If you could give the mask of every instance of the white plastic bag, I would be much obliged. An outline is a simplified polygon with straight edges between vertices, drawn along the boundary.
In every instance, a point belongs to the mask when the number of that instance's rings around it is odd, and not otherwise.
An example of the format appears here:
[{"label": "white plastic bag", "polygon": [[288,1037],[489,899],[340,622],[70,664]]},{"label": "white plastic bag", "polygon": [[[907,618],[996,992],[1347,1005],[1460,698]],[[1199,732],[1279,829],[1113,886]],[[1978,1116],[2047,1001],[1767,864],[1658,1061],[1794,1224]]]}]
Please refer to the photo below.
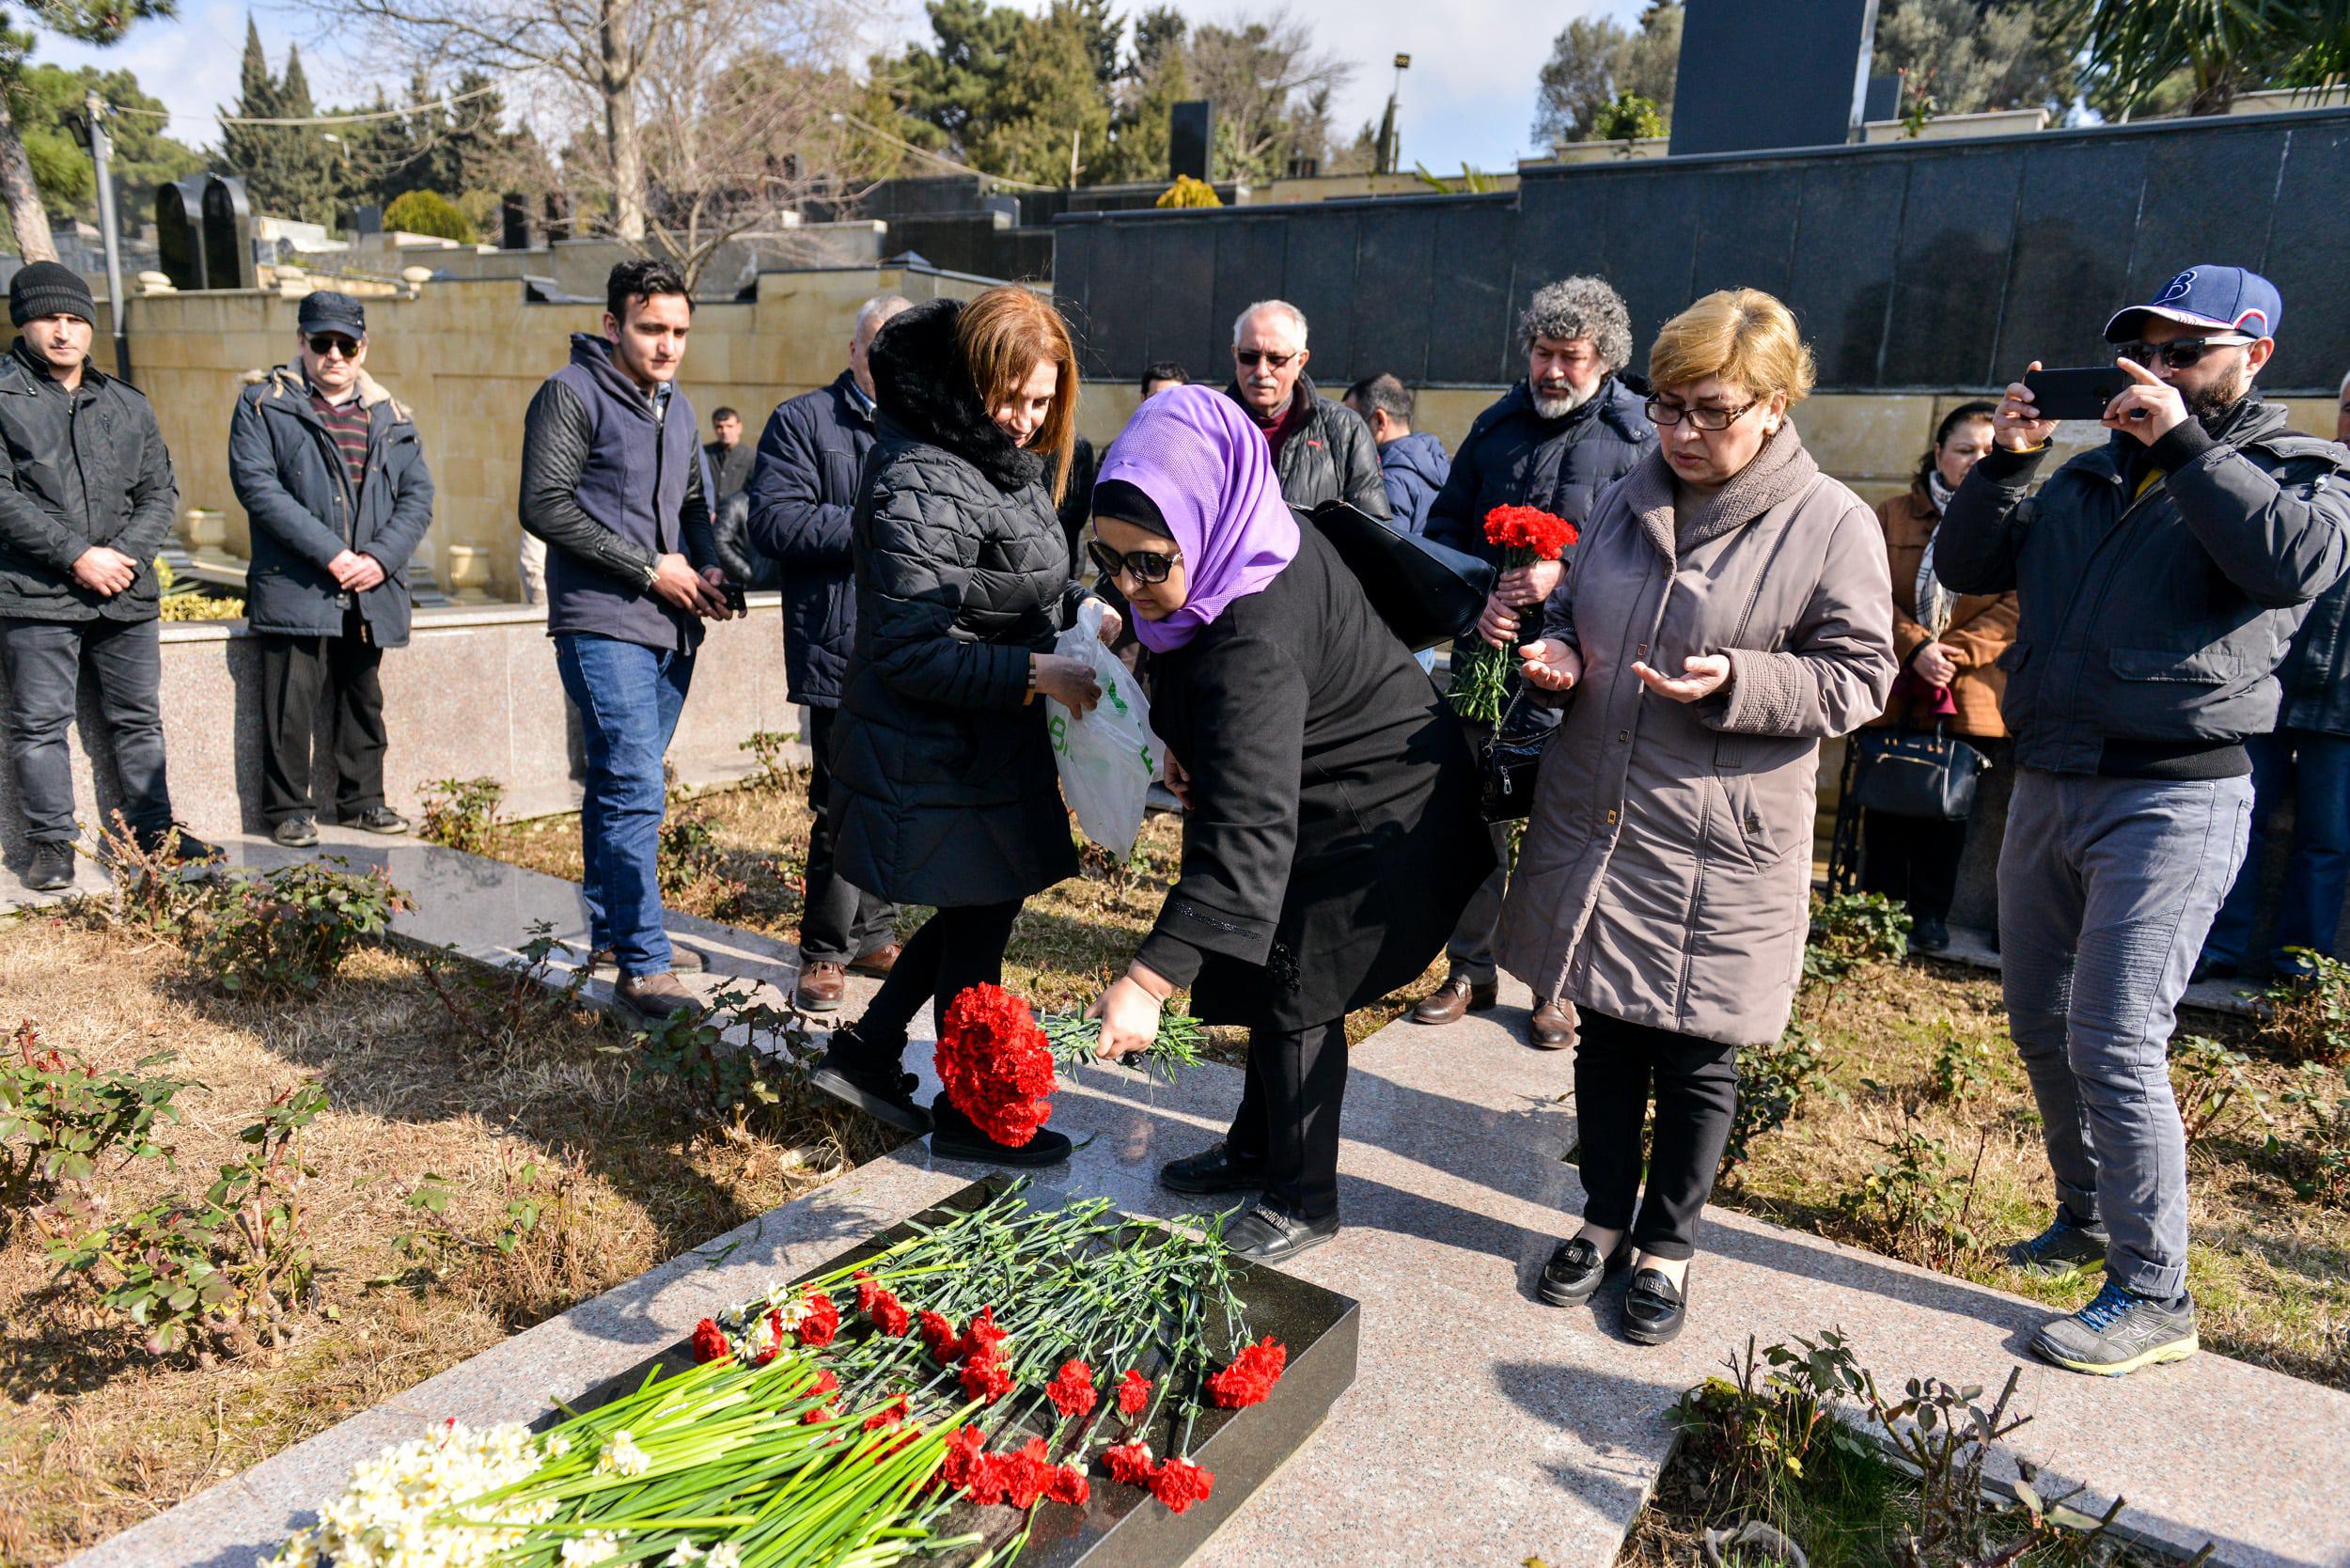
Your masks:
[{"label": "white plastic bag", "polygon": [[1080,716],[1056,699],[1047,698],[1048,727],[1065,799],[1088,837],[1123,861],[1132,855],[1145,812],[1149,790],[1159,775],[1161,745],[1151,726],[1148,701],[1132,674],[1099,639],[1104,605],[1090,597],[1080,604],[1074,625],[1060,635],[1053,651],[1089,664],[1103,694],[1090,714]]}]

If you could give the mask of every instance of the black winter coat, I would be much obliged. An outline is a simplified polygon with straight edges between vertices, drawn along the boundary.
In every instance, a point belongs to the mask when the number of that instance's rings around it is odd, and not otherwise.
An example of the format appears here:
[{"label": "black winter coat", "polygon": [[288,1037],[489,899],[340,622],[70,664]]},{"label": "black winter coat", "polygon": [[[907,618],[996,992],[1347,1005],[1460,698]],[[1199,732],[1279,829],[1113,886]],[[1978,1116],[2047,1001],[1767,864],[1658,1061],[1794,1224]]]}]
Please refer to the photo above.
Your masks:
[{"label": "black winter coat", "polygon": [[[2063,773],[2099,773],[2107,741],[2226,745],[2274,729],[2281,699],[2276,675],[2311,601],[2334,586],[2350,564],[2350,453],[2338,444],[2290,431],[2284,407],[2246,398],[2211,431],[2191,417],[2149,447],[2124,432],[2062,464],[2033,494],[2026,495],[2043,453],[1993,449],[1969,473],[1947,509],[1935,541],[1936,575],[1956,593],[2017,592],[2019,618],[2014,641],[1998,662],[2009,675],[2001,708],[2019,765]],[[2140,490],[2151,467],[2163,476]]]},{"label": "black winter coat", "polygon": [[[159,587],[153,562],[169,531],[179,498],[168,455],[150,404],[137,389],[86,364],[79,390],[68,395],[21,339],[0,361],[0,617],[55,621],[149,619],[156,616]],[[137,563],[133,585],[110,598],[89,591],[71,577],[71,566],[85,551],[99,544],[119,551]]]},{"label": "black winter coat", "polygon": [[[1454,454],[1449,477],[1429,509],[1426,537],[1499,565],[1502,552],[1484,539],[1484,518],[1496,506],[1530,505],[1581,525],[1592,516],[1599,494],[1633,469],[1656,446],[1656,431],[1644,412],[1645,392],[1623,377],[1610,373],[1588,400],[1557,419],[1544,419],[1537,413],[1528,385],[1522,380],[1479,416]],[[1455,643],[1455,659],[1484,645],[1473,633]]]},{"label": "black winter coat", "polygon": [[748,540],[752,547],[781,565],[785,655],[789,698],[797,705],[838,707],[855,629],[855,593],[851,566],[852,513],[858,500],[864,464],[875,442],[875,425],[855,400],[852,373],[844,369],[831,384],[783,401],[774,410],[760,436],[749,489]]},{"label": "black winter coat", "polygon": [[918,304],[885,323],[870,351],[881,424],[852,521],[856,626],[831,755],[837,875],[852,885],[890,901],[958,907],[1021,900],[1076,872],[1078,865],[1041,701],[1026,699],[1030,654],[1050,651],[1070,597],[1067,546],[1038,457],[1019,449],[987,418],[953,338],[961,301]]},{"label": "black winter coat", "polygon": [[342,455],[314,407],[306,380],[297,368],[280,367],[239,395],[228,435],[231,484],[251,523],[251,560],[247,577],[247,620],[252,631],[300,636],[341,635],[350,598],[332,578],[326,564],[346,549],[372,556],[385,571],[384,582],[358,595],[358,606],[374,646],[398,649],[409,640],[413,608],[406,566],[431,522],[435,491],[410,413],[363,372],[356,393],[370,416],[365,481],[354,498]]},{"label": "black winter coat", "polygon": [[717,562],[730,583],[748,590],[771,590],[779,587],[783,576],[779,563],[757,550],[749,539],[750,498],[746,490],[728,494],[712,515],[713,545]]},{"label": "black winter coat", "polygon": [[1368,603],[1357,582],[1317,528],[1306,525],[1299,555],[1264,590],[1235,602],[1181,650],[1151,657],[1154,727],[1192,778],[1179,877],[1137,957],[1193,994],[1192,1011],[1209,1021],[1289,1030],[1326,1023],[1416,979],[1442,949],[1473,891],[1495,863],[1478,808],[1476,767],[1461,731],[1427,675]]},{"label": "black winter coat", "polygon": [[[1285,440],[1277,457],[1277,468],[1285,500],[1307,510],[1327,500],[1343,499],[1373,518],[1388,519],[1390,511],[1376,443],[1363,420],[1344,405],[1321,397],[1309,377],[1300,374],[1293,396],[1311,411],[1307,424]],[[1228,384],[1225,395],[1240,402],[1237,382]]]},{"label": "black winter coat", "polygon": [[2313,602],[2279,675],[2283,696],[2278,728],[2350,737],[2350,575],[2346,575]]}]

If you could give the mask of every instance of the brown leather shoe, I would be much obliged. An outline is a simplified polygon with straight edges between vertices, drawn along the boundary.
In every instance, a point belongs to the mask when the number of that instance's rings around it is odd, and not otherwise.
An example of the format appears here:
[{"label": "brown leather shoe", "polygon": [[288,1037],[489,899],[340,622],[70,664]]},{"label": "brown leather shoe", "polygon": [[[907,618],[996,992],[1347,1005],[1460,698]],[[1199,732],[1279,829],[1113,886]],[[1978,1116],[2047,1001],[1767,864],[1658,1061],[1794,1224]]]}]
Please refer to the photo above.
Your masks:
[{"label": "brown leather shoe", "polygon": [[859,956],[847,965],[847,972],[875,978],[885,978],[891,971],[901,951],[899,944],[892,942]]},{"label": "brown leather shoe", "polygon": [[1579,1021],[1574,1004],[1556,999],[1543,1003],[1531,1015],[1528,1037],[1529,1045],[1541,1050],[1562,1050],[1574,1046],[1577,1039]]},{"label": "brown leather shoe", "polygon": [[658,974],[619,980],[615,988],[615,996],[622,1008],[649,1027],[657,1027],[681,1014],[700,1012],[702,1004],[673,972],[665,971]]},{"label": "brown leather shoe", "polygon": [[[699,953],[672,942],[671,969],[677,973],[704,973],[708,964]],[[592,972],[616,970],[618,963],[616,951],[609,947],[592,949],[588,956],[588,966]]]},{"label": "brown leather shoe", "polygon": [[845,970],[842,964],[819,961],[807,964],[801,972],[794,994],[794,1006],[804,1013],[832,1013],[841,1009],[845,996]]},{"label": "brown leather shoe", "polygon": [[1410,1015],[1414,1022],[1429,1025],[1448,1025],[1458,1022],[1466,1012],[1486,1012],[1497,1005],[1497,982],[1474,983],[1456,975],[1414,1007]]}]

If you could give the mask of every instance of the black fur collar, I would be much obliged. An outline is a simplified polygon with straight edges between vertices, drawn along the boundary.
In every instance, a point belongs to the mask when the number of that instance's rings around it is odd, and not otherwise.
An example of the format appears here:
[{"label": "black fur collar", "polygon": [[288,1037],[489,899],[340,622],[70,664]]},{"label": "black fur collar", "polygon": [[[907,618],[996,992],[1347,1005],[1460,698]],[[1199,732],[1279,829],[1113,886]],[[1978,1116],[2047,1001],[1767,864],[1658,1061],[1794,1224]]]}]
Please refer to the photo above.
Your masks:
[{"label": "black fur collar", "polygon": [[1000,490],[1010,493],[1040,481],[1042,474],[1042,459],[1016,447],[987,416],[954,337],[963,302],[940,298],[913,306],[888,321],[871,345],[870,362],[881,420],[899,433],[941,447],[967,461]]}]

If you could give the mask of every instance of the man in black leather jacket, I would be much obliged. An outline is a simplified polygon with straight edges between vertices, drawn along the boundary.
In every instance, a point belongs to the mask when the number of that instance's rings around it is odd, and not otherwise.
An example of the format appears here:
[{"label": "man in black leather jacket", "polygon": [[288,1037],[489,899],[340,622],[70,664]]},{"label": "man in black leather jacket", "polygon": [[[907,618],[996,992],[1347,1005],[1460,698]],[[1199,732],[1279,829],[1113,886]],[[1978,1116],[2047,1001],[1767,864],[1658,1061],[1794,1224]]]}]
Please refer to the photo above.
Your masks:
[{"label": "man in black leather jacket", "polygon": [[1294,506],[1309,508],[1330,500],[1345,500],[1368,514],[1385,520],[1391,514],[1375,443],[1364,422],[1342,404],[1322,398],[1304,370],[1310,358],[1306,318],[1286,301],[1269,300],[1251,305],[1234,322],[1234,380],[1226,389],[1271,442],[1284,496]]},{"label": "man in black leather jacket", "polygon": [[588,770],[582,813],[584,887],[593,949],[618,966],[618,1000],[650,1023],[698,1005],[671,971],[676,958],[664,924],[655,852],[666,803],[662,761],[688,691],[704,620],[729,619],[705,501],[710,486],[691,404],[674,386],[693,312],[682,274],[666,262],[621,262],[611,272],[603,335],[574,334],[571,362],[543,384],[526,413],[520,510],[523,528],[547,542],[548,623],[566,691],[581,716]]}]

